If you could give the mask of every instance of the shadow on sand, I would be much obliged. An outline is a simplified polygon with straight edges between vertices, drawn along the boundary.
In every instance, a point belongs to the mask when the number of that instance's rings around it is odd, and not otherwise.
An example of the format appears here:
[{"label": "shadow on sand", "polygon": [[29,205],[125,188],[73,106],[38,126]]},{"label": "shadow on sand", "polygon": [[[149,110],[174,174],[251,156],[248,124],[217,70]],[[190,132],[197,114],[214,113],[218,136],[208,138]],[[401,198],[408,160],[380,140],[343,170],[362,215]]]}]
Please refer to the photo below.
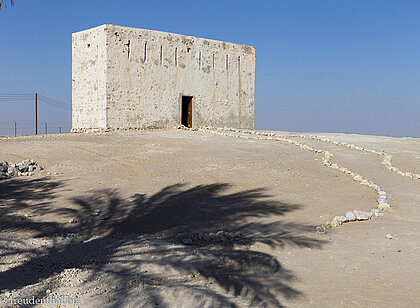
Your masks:
[{"label": "shadow on sand", "polygon": [[[109,300],[112,307],[125,307],[135,284],[142,287],[146,295],[138,305],[185,306],[237,307],[239,301],[247,305],[277,307],[282,306],[280,299],[293,299],[304,295],[292,286],[296,276],[280,264],[275,257],[266,252],[254,251],[250,246],[262,242],[274,249],[286,246],[320,248],[324,242],[307,236],[311,227],[283,221],[282,216],[299,209],[300,205],[286,204],[272,199],[265,189],[257,189],[228,193],[229,184],[219,183],[188,188],[181,184],[171,185],[152,195],[136,194],[128,198],[122,198],[118,190],[97,190],[71,200],[76,208],[60,208],[53,201],[56,196],[54,191],[63,186],[62,182],[40,180],[11,180],[0,182],[1,211],[0,228],[4,235],[21,229],[32,231],[35,237],[52,239],[52,244],[42,249],[18,248],[18,239],[10,240],[0,238],[1,258],[26,255],[25,260],[0,272],[0,291],[21,289],[48,279],[54,281],[66,269],[86,269],[90,276],[85,280],[86,286],[99,278],[111,280],[119,289]],[[28,200],[36,201],[33,210],[39,215],[50,213],[62,214],[71,213],[79,220],[78,224],[61,224],[54,222],[34,222],[31,217],[23,218],[12,214],[18,209],[25,206]],[[239,241],[201,241],[188,246],[181,244],[181,239],[194,232],[216,232],[220,230],[236,232],[240,230],[243,235]],[[35,290],[41,296],[45,290],[39,287]],[[165,292],[171,301],[171,305],[164,299]]]}]

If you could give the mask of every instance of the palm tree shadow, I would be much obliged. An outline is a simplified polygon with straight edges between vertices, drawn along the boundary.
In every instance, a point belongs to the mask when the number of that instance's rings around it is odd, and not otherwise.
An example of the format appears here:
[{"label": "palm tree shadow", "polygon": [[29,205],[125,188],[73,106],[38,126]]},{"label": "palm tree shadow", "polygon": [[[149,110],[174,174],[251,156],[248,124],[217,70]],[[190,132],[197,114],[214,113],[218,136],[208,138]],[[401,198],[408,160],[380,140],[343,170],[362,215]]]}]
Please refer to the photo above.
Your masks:
[{"label": "palm tree shadow", "polygon": [[55,222],[38,222],[23,214],[24,213],[38,216],[51,212],[57,213],[59,211],[53,206],[53,202],[57,195],[57,190],[63,188],[65,183],[64,181],[57,181],[51,180],[47,177],[30,179],[24,177],[0,181],[0,232],[21,232],[26,231],[39,236],[51,235],[57,232],[61,228],[59,224]]},{"label": "palm tree shadow", "polygon": [[[0,273],[0,290],[20,289],[56,275],[70,268],[86,268],[90,270],[89,282],[105,276],[121,287],[115,295],[113,307],[123,307],[127,301],[131,284],[135,281],[146,285],[149,300],[163,303],[165,294],[154,287],[182,290],[172,295],[171,306],[184,306],[188,296],[196,306],[209,298],[215,299],[213,306],[238,306],[236,299],[244,300],[251,306],[282,306],[280,298],[293,299],[304,295],[291,285],[296,278],[293,272],[286,269],[267,251],[252,251],[249,246],[261,242],[273,248],[289,246],[319,248],[325,243],[306,235],[311,226],[283,222],[280,217],[300,209],[300,205],[283,203],[273,199],[264,188],[228,193],[229,184],[218,183],[209,185],[199,185],[189,188],[179,184],[169,186],[152,195],[137,194],[123,199],[118,190],[97,190],[71,200],[79,209],[77,216],[80,226],[49,226],[41,236],[50,236],[55,233],[75,232],[78,236],[63,242],[59,242],[23,263]],[[196,232],[216,232],[220,230],[232,232],[240,231],[243,235],[240,240],[212,241],[198,241],[189,246],[180,244],[182,239]],[[149,271],[134,271],[127,263],[148,266]],[[56,209],[60,214],[67,209]],[[203,283],[209,283],[211,287],[204,287]],[[29,270],[31,274],[21,275]],[[193,275],[191,279],[185,275]],[[273,222],[273,217],[279,218]]]}]

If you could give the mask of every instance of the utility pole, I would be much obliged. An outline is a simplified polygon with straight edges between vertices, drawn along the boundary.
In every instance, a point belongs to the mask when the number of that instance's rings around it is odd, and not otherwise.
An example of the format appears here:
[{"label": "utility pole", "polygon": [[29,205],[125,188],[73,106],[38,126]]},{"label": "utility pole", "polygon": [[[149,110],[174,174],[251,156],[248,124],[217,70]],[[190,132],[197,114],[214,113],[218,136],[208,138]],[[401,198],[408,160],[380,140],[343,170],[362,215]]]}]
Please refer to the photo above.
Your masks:
[{"label": "utility pole", "polygon": [[47,135],[47,121],[45,121],[45,135]]},{"label": "utility pole", "polygon": [[35,93],[35,131],[37,136],[38,134],[38,106],[37,93]]},{"label": "utility pole", "polygon": [[18,136],[17,135],[17,125],[15,120],[14,122],[14,137]]}]

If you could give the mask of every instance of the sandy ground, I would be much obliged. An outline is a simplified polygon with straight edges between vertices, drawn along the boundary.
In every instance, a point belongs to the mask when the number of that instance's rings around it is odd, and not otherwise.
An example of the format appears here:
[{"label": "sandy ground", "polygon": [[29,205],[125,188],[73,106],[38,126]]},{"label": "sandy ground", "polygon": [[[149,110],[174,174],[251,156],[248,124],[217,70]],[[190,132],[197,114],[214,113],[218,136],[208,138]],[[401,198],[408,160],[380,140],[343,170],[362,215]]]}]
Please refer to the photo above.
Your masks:
[{"label": "sandy ground", "polygon": [[[376,182],[388,192],[392,210],[367,222],[347,223],[324,234],[314,232],[315,226],[353,209],[368,211],[376,205],[374,191],[353,181],[348,175],[322,166],[322,156],[281,142],[241,139],[198,132],[174,130],[21,137],[0,140],[0,159],[15,162],[31,158],[46,168],[32,176],[0,181],[0,298],[5,306],[19,299],[58,299],[66,296],[80,307],[262,307],[420,307],[420,181],[399,176],[384,167],[379,156],[313,140],[298,140],[319,149],[328,150],[334,154],[333,161]],[[329,138],[384,151],[393,155],[393,164],[402,170],[420,173],[420,139],[337,134],[321,134]],[[193,232],[216,232],[220,230],[243,233],[241,240],[220,242],[196,242],[192,245],[183,245],[181,240]],[[97,208],[101,210],[99,216],[91,216]],[[78,223],[68,223],[73,217]],[[384,237],[392,233],[392,240]]]}]

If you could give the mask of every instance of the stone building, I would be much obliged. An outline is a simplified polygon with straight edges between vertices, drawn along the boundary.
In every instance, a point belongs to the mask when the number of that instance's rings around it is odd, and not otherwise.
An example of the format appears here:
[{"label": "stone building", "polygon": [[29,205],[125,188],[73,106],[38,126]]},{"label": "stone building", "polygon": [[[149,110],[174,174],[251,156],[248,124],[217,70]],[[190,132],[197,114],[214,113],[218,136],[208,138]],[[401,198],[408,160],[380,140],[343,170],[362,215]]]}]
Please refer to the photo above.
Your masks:
[{"label": "stone building", "polygon": [[219,126],[254,129],[255,48],[250,46],[157,31],[110,25],[108,24],[72,34],[72,131],[116,129],[163,128],[175,127],[180,124],[190,127]]}]

